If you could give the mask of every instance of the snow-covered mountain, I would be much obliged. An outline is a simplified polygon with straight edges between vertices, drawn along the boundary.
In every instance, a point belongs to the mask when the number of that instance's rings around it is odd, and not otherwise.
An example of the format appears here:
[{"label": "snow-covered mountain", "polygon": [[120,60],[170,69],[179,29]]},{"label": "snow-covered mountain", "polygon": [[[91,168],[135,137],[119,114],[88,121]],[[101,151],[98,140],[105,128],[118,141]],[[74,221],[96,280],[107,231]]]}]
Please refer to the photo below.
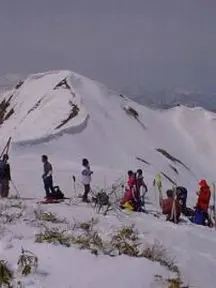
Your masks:
[{"label": "snow-covered mountain", "polygon": [[[8,91],[1,96],[3,110],[2,114],[3,122],[1,126],[2,141],[6,141],[8,137],[13,136],[13,143],[24,144],[42,143],[53,138],[57,139],[52,143],[68,143],[67,151],[73,161],[78,161],[82,155],[89,156],[95,165],[111,167],[122,169],[129,166],[136,167],[140,165],[152,174],[155,170],[163,169],[164,173],[173,174],[170,162],[159,149],[163,149],[181,161],[184,165],[178,164],[179,173],[177,177],[187,174],[190,179],[193,173],[199,177],[208,177],[213,181],[216,167],[216,156],[214,138],[216,123],[216,115],[201,108],[190,109],[182,106],[165,111],[155,111],[140,105],[94,81],[68,71],[49,72],[31,75],[15,89]],[[136,158],[141,158],[150,164],[146,164]],[[64,137],[57,137],[64,134]]]},{"label": "snow-covered mountain", "polygon": [[[161,172],[163,176],[164,191],[175,182],[188,188],[189,207],[195,205],[196,197],[197,181],[204,177],[211,183],[215,180],[216,162],[215,138],[216,124],[216,115],[201,108],[189,108],[182,106],[163,111],[151,110],[108,88],[101,84],[69,71],[53,71],[30,75],[12,89],[1,94],[0,99],[0,143],[2,148],[9,137],[12,137],[12,148],[10,152],[10,159],[12,166],[12,174],[15,184],[12,188],[12,192],[18,192],[27,197],[43,197],[43,188],[40,176],[42,172],[40,157],[44,153],[48,155],[54,167],[55,182],[60,185],[67,197],[83,188],[78,186],[73,190],[72,175],[79,176],[81,161],[83,157],[89,158],[94,171],[93,180],[93,189],[108,187],[119,178],[125,179],[127,170],[142,168],[149,188],[149,200],[158,208],[158,198],[152,185],[155,174]],[[26,287],[70,287],[75,280],[75,287],[131,287],[131,280],[138,287],[152,287],[151,280],[154,274],[166,274],[151,262],[142,262],[125,258],[110,261],[105,258],[92,258],[74,249],[63,248],[56,250],[47,244],[32,244],[32,228],[27,228],[23,222],[10,227],[10,233],[1,237],[2,254],[12,262],[18,249],[23,243],[34,250],[42,260],[42,271],[34,277]],[[92,208],[74,204],[67,207],[63,204],[57,208],[49,208],[70,220],[74,218],[85,220],[91,217],[99,217],[101,222],[99,228],[101,235],[106,235],[111,230],[124,224],[135,224],[145,240],[149,243],[159,240],[171,254],[176,257],[185,282],[196,287],[215,287],[216,252],[211,251],[215,244],[215,233],[208,228],[202,228],[191,225],[181,225],[177,227],[173,224],[145,215],[127,215],[120,212],[112,213],[106,217],[96,214]],[[57,261],[67,261],[63,284],[56,275],[59,268],[53,264]],[[77,277],[86,260],[90,267],[89,281]],[[38,206],[34,203],[26,204],[24,216],[33,221],[31,207]],[[75,274],[71,275],[71,262],[73,257],[77,259],[74,264]],[[97,265],[101,266],[101,276],[97,278]],[[127,277],[132,266],[135,274]],[[144,272],[145,281],[139,277]],[[22,241],[18,240],[17,233],[21,235]],[[85,265],[85,271],[89,269]],[[118,265],[122,266],[122,271]]]},{"label": "snow-covered mountain", "polygon": [[183,91],[167,90],[163,90],[161,91],[153,92],[147,91],[143,93],[139,94],[142,96],[133,96],[133,99],[139,103],[155,109],[169,109],[179,105],[182,105],[193,108],[194,107],[201,107],[210,111],[216,111],[216,94],[214,93],[210,93],[198,91],[187,92]]}]

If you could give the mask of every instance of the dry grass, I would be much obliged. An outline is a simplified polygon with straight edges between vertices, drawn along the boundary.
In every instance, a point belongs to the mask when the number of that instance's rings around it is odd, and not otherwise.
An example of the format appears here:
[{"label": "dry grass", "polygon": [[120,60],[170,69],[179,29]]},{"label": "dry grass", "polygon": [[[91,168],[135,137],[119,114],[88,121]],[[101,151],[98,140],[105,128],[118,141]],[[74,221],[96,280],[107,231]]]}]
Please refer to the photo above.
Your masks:
[{"label": "dry grass", "polygon": [[72,242],[72,237],[67,235],[66,236],[66,231],[62,230],[60,230],[57,228],[53,228],[49,229],[46,227],[44,232],[40,232],[39,234],[36,234],[36,237],[35,242],[37,243],[41,243],[45,242],[55,244],[59,244],[68,247],[70,247]]},{"label": "dry grass", "polygon": [[179,274],[180,273],[178,268],[176,264],[175,266],[174,260],[169,257],[167,252],[163,246],[156,242],[155,244],[144,248],[141,255],[146,258],[154,262],[157,262],[166,267],[169,271],[174,272]]},{"label": "dry grass", "polygon": [[0,261],[0,287],[10,287],[11,282],[13,279],[13,271],[9,268],[7,263],[5,262],[7,261],[1,260]]},{"label": "dry grass", "polygon": [[50,212],[44,212],[39,210],[35,210],[35,215],[37,220],[42,221],[56,223],[56,224],[61,223],[66,223],[66,219],[59,219],[54,213]]}]

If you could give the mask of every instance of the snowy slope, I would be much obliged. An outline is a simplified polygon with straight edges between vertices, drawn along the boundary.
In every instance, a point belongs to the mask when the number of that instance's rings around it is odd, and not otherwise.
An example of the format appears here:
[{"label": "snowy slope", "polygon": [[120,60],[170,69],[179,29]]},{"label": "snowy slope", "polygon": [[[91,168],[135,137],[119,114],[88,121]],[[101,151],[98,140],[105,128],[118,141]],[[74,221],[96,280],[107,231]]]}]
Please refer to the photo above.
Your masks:
[{"label": "snowy slope", "polygon": [[[214,179],[216,167],[216,154],[214,146],[216,119],[216,115],[201,108],[190,109],[182,106],[163,112],[154,111],[137,104],[96,82],[68,71],[56,71],[30,75],[19,88],[2,95],[2,99],[11,100],[7,112],[13,109],[14,113],[1,125],[2,145],[9,136],[13,136],[13,143],[26,144],[32,144],[41,143],[41,147],[46,150],[48,140],[55,138],[49,145],[49,154],[54,153],[78,165],[83,154],[91,158],[92,163],[97,166],[119,169],[140,167],[145,168],[147,174],[153,175],[160,170],[175,180],[181,181],[185,185],[191,185],[191,179],[206,177],[211,183]],[[182,161],[191,171],[180,165],[170,161],[160,153],[155,150],[159,148],[165,149],[168,153]],[[73,109],[71,105],[75,105],[79,111],[67,122],[59,127],[70,115]],[[138,114],[137,120],[124,110],[131,106]],[[62,86],[55,88],[65,78],[68,86]],[[170,163],[178,169],[179,174],[176,174],[170,166]],[[141,158],[151,164],[146,165],[135,157]],[[64,155],[59,151],[58,146],[64,147]],[[63,133],[63,137],[57,137]]]},{"label": "snowy slope", "polygon": [[[43,197],[43,188],[40,177],[42,170],[40,159],[41,154],[47,153],[54,167],[55,182],[60,185],[67,196],[74,196],[71,174],[79,175],[81,158],[85,157],[89,158],[95,173],[93,179],[93,189],[110,186],[118,178],[125,178],[127,170],[141,168],[145,171],[145,178],[149,188],[149,200],[157,207],[157,198],[152,183],[155,174],[161,171],[178,184],[185,185],[189,191],[189,206],[195,205],[196,197],[197,181],[204,176],[211,184],[215,179],[216,162],[215,139],[216,117],[214,113],[208,112],[201,108],[190,109],[182,106],[166,111],[155,111],[140,105],[94,81],[69,71],[56,71],[30,75],[19,88],[7,92],[1,95],[1,99],[9,102],[6,113],[13,109],[13,113],[0,127],[1,134],[0,145],[4,145],[8,137],[12,136],[13,145],[11,152],[12,175],[17,188],[25,197]],[[44,276],[43,271],[32,280],[32,286],[26,287],[60,287],[55,275],[58,268],[53,262],[57,261],[58,257],[67,258],[66,263],[70,266],[70,259],[79,257],[78,264],[75,269],[75,275],[70,276],[70,269],[66,268],[64,287],[93,287],[105,285],[103,279],[112,279],[108,286],[123,287],[130,287],[136,278],[138,287],[163,287],[151,285],[154,274],[167,274],[156,264],[151,267],[152,263],[135,262],[129,258],[119,260],[108,259],[95,260],[73,248],[68,252],[64,250],[56,250],[57,255],[62,254],[62,256],[52,256],[56,248],[33,244],[32,228],[20,223],[9,228],[11,234],[2,240],[2,254],[12,262],[22,242],[28,247],[34,250],[42,260],[44,269],[49,275]],[[152,242],[159,239],[172,255],[176,257],[186,282],[194,287],[215,287],[216,254],[212,251],[215,245],[215,232],[207,228],[196,227],[189,225],[176,226],[150,216],[128,215],[116,212],[106,217],[100,216],[102,224],[99,229],[110,229],[123,224],[134,223],[138,228],[144,240],[146,234],[146,242]],[[56,207],[56,212],[70,219],[97,216],[92,208],[71,205],[68,209],[63,205]],[[89,261],[89,266],[96,267],[100,265],[104,271],[100,279],[95,273],[97,269],[93,268],[89,282],[83,279],[79,281],[78,270]],[[117,266],[121,265],[122,260],[122,274],[131,269],[131,265],[137,265],[136,273],[132,279],[118,275],[115,271]],[[163,149],[180,162],[170,161],[156,149]],[[164,190],[172,185],[170,181],[163,177]],[[16,234],[22,233],[22,241],[18,240]],[[68,119],[73,109],[76,105],[76,112]],[[193,263],[201,261],[201,264],[193,268]],[[47,261],[44,257],[45,250],[49,258]],[[209,277],[209,281],[206,285],[205,277]],[[138,274],[146,273],[139,279]],[[13,246],[7,248],[8,241]],[[46,278],[43,286],[41,278]],[[35,205],[30,203],[28,209]],[[12,193],[16,192],[12,185]],[[70,282],[75,280],[75,286]],[[108,231],[101,231],[102,235]],[[81,193],[79,184],[77,188]],[[173,168],[177,169],[177,174]],[[62,122],[67,119],[66,123]]]}]

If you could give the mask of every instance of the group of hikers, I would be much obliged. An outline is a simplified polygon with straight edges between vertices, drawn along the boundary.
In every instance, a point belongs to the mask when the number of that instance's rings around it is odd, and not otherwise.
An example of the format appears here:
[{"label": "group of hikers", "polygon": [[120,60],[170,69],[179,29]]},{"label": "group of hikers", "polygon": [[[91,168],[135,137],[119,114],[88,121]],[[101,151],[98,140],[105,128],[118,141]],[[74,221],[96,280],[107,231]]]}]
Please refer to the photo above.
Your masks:
[{"label": "group of hikers", "polygon": [[[187,207],[187,200],[188,192],[186,188],[182,186],[178,186],[173,188],[166,191],[167,198],[163,199],[162,195],[161,186],[160,187],[161,182],[157,183],[154,179],[153,185],[158,187],[159,200],[160,206],[164,215],[167,215],[167,221],[171,221],[179,224],[181,214],[188,217],[194,223],[201,225],[207,225],[212,228],[213,222],[208,212],[210,201],[211,195],[211,191],[209,186],[206,180],[202,179],[199,183],[199,190],[196,195],[198,196],[196,206],[192,209]],[[128,171],[128,177],[124,195],[120,202],[120,208],[138,212],[145,212],[145,196],[148,191],[147,185],[144,181],[141,169],[138,169],[136,173],[132,171]]]},{"label": "group of hikers", "polygon": [[[181,213],[182,214],[189,217],[192,222],[202,225],[207,225],[212,227],[213,223],[208,213],[209,206],[211,195],[211,190],[206,180],[202,179],[199,183],[199,191],[197,194],[198,197],[196,205],[193,209],[187,207],[187,198],[188,192],[186,188],[182,186],[178,186],[173,189],[166,190],[167,198],[163,200],[161,188],[162,188],[161,180],[155,179],[153,185],[157,186],[159,194],[159,200],[160,206],[164,215],[167,215],[167,220],[177,223],[179,222]],[[148,188],[144,180],[142,169],[138,169],[135,173],[129,169],[127,183],[125,187],[124,195],[120,201],[120,208],[138,212],[145,212],[145,198]],[[53,169],[47,155],[42,155],[41,158],[43,165],[43,173],[42,177],[47,200],[55,198],[58,199],[65,197],[61,191],[58,186],[54,186],[52,172],[53,174]],[[2,198],[9,196],[9,184],[11,180],[11,174],[10,165],[8,162],[9,158],[8,154],[4,154],[2,159],[0,162],[0,194]],[[82,202],[90,202],[88,196],[91,189],[91,184],[93,171],[91,170],[89,160],[85,158],[82,161],[82,167],[80,175],[80,181],[83,186]]]},{"label": "group of hikers", "polygon": [[[42,176],[46,197],[44,198],[51,199],[60,199],[64,197],[63,193],[60,191],[59,186],[54,186],[53,179],[53,169],[52,165],[49,161],[47,155],[42,155],[41,160],[43,164],[43,172]],[[9,158],[8,154],[4,154],[1,160],[0,161],[0,196],[3,198],[7,198],[9,194],[9,184],[11,180],[11,172],[10,165],[8,162]],[[91,189],[90,186],[91,180],[91,176],[93,173],[90,168],[88,159],[84,158],[82,161],[81,181],[82,185],[83,183],[84,191],[82,199],[85,202],[89,202],[88,195]]]}]

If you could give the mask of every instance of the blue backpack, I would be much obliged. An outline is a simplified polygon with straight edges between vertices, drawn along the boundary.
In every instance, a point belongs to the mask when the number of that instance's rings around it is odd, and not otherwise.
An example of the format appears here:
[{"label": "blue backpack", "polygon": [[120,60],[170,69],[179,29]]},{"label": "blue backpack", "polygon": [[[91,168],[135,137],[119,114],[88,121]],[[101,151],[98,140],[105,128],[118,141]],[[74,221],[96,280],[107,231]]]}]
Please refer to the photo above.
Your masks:
[{"label": "blue backpack", "polygon": [[192,222],[195,224],[200,225],[204,225],[205,221],[205,213],[202,211],[196,210],[192,218]]}]

